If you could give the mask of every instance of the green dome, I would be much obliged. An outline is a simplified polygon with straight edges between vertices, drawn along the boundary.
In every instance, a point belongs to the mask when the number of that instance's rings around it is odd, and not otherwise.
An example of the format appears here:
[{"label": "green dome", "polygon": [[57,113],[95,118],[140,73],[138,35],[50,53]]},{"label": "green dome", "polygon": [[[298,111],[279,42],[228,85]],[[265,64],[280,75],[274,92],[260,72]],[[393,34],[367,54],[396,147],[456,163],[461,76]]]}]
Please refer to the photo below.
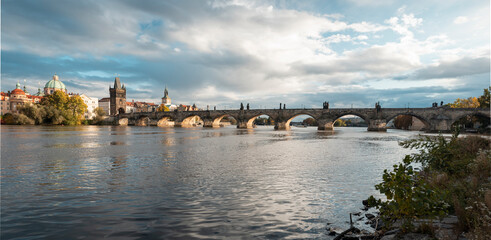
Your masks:
[{"label": "green dome", "polygon": [[66,88],[64,84],[59,80],[57,75],[55,75],[54,74],[53,79],[46,83],[45,88],[49,88],[60,89],[65,90]]}]

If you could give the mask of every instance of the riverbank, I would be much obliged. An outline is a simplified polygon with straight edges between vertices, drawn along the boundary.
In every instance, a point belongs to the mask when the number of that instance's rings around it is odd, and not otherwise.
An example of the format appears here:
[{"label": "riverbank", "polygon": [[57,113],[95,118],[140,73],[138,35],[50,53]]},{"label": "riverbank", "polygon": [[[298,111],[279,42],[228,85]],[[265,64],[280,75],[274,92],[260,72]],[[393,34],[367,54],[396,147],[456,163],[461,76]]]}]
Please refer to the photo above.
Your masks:
[{"label": "riverbank", "polygon": [[[375,186],[388,200],[376,199],[372,196],[363,202],[366,211],[371,207],[376,207],[378,211],[377,215],[359,212],[356,216],[363,215],[358,221],[368,220],[365,224],[371,224],[375,232],[368,234],[361,234],[355,228],[338,239],[452,239],[487,239],[491,234],[491,161],[490,142],[488,138],[474,136],[458,137],[457,133],[450,138],[439,136],[421,136],[417,139],[400,142],[401,146],[412,149],[418,149],[419,152],[405,157],[402,163],[393,166],[393,170],[384,170],[383,181]],[[419,163],[421,167],[415,168]]]}]

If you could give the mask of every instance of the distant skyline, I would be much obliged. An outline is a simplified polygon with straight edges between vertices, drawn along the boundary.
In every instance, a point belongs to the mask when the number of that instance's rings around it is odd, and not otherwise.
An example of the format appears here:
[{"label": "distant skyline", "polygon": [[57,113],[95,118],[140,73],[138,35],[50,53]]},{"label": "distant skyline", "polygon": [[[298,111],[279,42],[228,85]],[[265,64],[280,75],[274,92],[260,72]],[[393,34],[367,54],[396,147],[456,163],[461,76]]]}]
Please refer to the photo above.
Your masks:
[{"label": "distant skyline", "polygon": [[127,100],[143,101],[159,103],[166,85],[173,103],[196,104],[203,109],[208,105],[220,108],[239,108],[241,102],[250,104],[252,108],[277,108],[280,102],[289,107],[322,107],[323,101],[329,101],[331,107],[373,107],[378,100],[383,107],[431,107],[432,102],[452,102],[457,98],[478,97],[490,84],[490,1],[427,0],[423,1],[369,0],[319,1],[272,1],[210,0],[206,1],[60,0],[2,0],[1,5],[1,88],[4,92],[14,89],[17,81],[24,85],[24,78],[30,93],[36,93],[56,72],[69,91],[99,98],[109,97],[109,87],[118,73],[127,90]]}]

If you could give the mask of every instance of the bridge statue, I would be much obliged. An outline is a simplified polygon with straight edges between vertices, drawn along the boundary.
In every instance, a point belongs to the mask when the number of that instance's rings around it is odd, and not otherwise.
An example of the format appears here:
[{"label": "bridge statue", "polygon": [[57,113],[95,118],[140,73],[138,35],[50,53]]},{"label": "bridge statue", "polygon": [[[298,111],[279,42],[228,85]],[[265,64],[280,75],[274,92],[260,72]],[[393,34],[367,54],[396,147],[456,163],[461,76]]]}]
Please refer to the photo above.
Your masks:
[{"label": "bridge statue", "polygon": [[[490,118],[490,109],[434,107],[428,108],[382,108],[378,102],[375,108],[350,108],[289,109],[287,110],[283,104],[283,109],[251,109],[247,111],[235,110],[222,110],[206,111],[185,111],[163,112],[152,112],[122,113],[114,117],[114,123],[117,125],[136,125],[143,126],[150,125],[168,127],[172,126],[179,127],[189,127],[195,124],[194,119],[198,116],[203,122],[203,127],[219,127],[221,120],[225,117],[232,117],[236,119],[238,128],[251,128],[255,127],[254,120],[261,115],[268,115],[275,123],[275,129],[280,130],[289,130],[292,119],[300,115],[309,115],[317,121],[319,130],[333,130],[334,122],[339,118],[348,115],[354,115],[363,119],[368,125],[368,131],[386,131],[386,126],[389,121],[400,115],[409,115],[417,118],[422,121],[425,125],[424,129],[428,132],[449,132],[453,123],[466,116],[481,116]],[[243,110],[243,103],[240,108]]]}]

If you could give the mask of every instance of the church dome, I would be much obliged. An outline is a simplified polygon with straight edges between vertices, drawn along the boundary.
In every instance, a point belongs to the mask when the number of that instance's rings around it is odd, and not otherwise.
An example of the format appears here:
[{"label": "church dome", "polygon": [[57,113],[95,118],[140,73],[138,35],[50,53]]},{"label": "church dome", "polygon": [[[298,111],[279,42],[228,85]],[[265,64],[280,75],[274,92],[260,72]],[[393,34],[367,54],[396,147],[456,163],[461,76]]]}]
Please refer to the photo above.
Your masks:
[{"label": "church dome", "polygon": [[19,94],[25,95],[25,92],[21,89],[20,84],[21,83],[17,83],[16,85],[16,89],[15,89],[10,93],[13,95],[21,95]]},{"label": "church dome", "polygon": [[46,83],[45,88],[49,88],[65,90],[66,89],[65,85],[61,82],[56,74],[53,77],[53,79]]},{"label": "church dome", "polygon": [[25,95],[25,92],[21,89],[17,88],[15,89],[10,93],[13,95]]}]

